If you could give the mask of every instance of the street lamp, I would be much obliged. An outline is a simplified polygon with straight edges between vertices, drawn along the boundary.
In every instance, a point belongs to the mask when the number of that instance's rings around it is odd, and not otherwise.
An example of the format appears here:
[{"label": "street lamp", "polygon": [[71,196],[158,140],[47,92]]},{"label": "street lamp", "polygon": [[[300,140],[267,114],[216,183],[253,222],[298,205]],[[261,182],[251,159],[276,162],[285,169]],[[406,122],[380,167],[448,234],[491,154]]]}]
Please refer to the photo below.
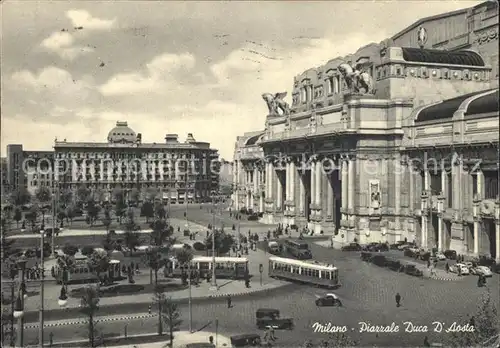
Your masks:
[{"label": "street lamp", "polygon": [[[43,346],[44,338],[44,278],[45,274],[44,257],[44,244],[45,230],[43,225],[40,231],[40,264],[41,268],[40,283],[40,296],[39,319],[39,341],[41,346]],[[53,223],[52,232],[52,238],[55,232],[54,224]]]},{"label": "street lamp", "polygon": [[23,258],[17,261],[18,269],[21,274],[21,281],[15,307],[13,314],[14,318],[18,319],[18,324],[17,322],[18,327],[17,331],[18,347],[24,347],[24,335],[23,331],[24,327],[24,319],[23,321],[24,313],[24,304],[25,294],[27,298],[26,289],[26,285],[24,284],[25,278],[25,269],[27,260]]},{"label": "street lamp", "polygon": [[215,268],[216,264],[215,255],[215,231],[216,233],[215,222],[216,219],[215,214],[215,193],[212,198],[212,205],[213,205],[212,209],[213,215],[212,236],[212,283],[210,289],[214,291],[218,290],[216,279],[216,275]]}]

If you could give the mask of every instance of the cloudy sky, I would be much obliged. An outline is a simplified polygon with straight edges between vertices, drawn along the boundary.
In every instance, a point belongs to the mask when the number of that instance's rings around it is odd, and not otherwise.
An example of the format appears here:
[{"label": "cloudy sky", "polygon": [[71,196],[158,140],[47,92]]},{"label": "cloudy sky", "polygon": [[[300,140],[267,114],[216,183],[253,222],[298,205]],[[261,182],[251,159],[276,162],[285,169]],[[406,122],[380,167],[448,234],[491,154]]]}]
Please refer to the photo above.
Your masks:
[{"label": "cloudy sky", "polygon": [[23,143],[27,149],[50,149],[56,137],[70,141],[105,141],[108,132],[118,120],[125,121],[148,142],[162,142],[166,133],[178,133],[182,139],[191,131],[197,140],[210,142],[227,159],[231,159],[236,136],[248,131],[261,130],[264,126],[267,109],[260,93],[291,91],[294,76],[311,67],[320,65],[333,58],[355,52],[359,47],[391,36],[420,18],[477,4],[480,1],[381,1],[267,2],[121,1],[117,2],[67,1],[15,1],[5,0],[1,8],[2,38],[2,98],[1,149],[4,156],[7,143]]}]

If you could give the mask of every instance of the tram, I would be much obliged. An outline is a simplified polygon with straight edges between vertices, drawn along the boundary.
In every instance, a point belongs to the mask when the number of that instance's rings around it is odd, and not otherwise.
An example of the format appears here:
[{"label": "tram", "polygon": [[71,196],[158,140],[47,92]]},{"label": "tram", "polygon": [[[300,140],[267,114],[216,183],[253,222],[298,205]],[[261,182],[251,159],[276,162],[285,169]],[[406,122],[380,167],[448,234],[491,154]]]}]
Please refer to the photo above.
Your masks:
[{"label": "tram", "polygon": [[[224,257],[215,257],[215,273],[217,278],[244,279],[248,273],[248,258]],[[213,267],[213,261],[212,257],[202,256],[195,256],[191,262],[191,271],[195,270],[199,273],[200,277],[205,277],[207,273],[211,274]],[[187,266],[183,270],[176,258],[170,258],[165,267],[165,275],[169,277],[179,277],[183,272],[187,271]]]},{"label": "tram", "polygon": [[304,261],[286,258],[276,257],[269,257],[269,276],[273,278],[282,279],[329,288],[336,288],[340,286],[338,275],[338,269],[332,265],[328,264],[320,263],[316,261]]}]

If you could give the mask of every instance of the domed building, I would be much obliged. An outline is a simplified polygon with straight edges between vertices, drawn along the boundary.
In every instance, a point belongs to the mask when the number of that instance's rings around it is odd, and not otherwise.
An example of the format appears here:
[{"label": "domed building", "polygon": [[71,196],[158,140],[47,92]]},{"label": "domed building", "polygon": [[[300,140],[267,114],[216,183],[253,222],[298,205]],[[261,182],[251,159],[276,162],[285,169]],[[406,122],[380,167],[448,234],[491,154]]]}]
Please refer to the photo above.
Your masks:
[{"label": "domed building", "polygon": [[163,142],[143,143],[141,133],[137,133],[125,122],[120,121],[109,131],[106,142],[85,142],[55,141],[53,158],[67,164],[63,173],[56,173],[54,178],[60,188],[74,190],[83,185],[92,190],[97,200],[113,200],[113,191],[122,190],[130,203],[146,199],[157,198],[176,203],[210,201],[213,194],[219,190],[219,179],[217,171],[211,172],[209,168],[214,168],[213,161],[218,162],[218,151],[211,148],[209,143],[197,141],[190,132],[184,142],[180,142],[177,134],[166,134]]}]

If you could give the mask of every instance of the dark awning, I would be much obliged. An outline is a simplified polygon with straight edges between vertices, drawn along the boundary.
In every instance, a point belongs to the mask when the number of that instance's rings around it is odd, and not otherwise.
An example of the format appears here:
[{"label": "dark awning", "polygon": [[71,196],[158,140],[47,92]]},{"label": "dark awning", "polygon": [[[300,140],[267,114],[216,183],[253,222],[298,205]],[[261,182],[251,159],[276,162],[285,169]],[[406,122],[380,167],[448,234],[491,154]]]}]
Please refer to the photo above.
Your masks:
[{"label": "dark awning", "polygon": [[403,57],[406,61],[430,63],[434,63],[455,65],[478,66],[485,66],[484,60],[482,58],[478,53],[471,51],[450,51],[430,49],[410,48],[402,47]]},{"label": "dark awning", "polygon": [[[493,97],[498,98],[498,89],[490,89],[467,94],[443,101],[437,104],[431,105],[420,110],[415,121],[416,123],[425,121],[438,120],[451,119],[463,102],[470,98],[472,99],[465,114],[475,114],[489,112],[491,111],[481,111],[482,110],[491,110],[493,107],[492,103]],[[496,99],[496,111],[498,111],[498,102]],[[484,94],[491,90],[491,93],[484,95]],[[475,99],[473,98],[476,96],[480,96]],[[474,105],[473,109],[470,108]],[[475,112],[478,110],[481,112]]]},{"label": "dark awning", "polygon": [[466,112],[464,116],[496,112],[499,112],[499,90],[497,89],[492,91],[492,93],[479,97],[475,99],[470,103]]}]

